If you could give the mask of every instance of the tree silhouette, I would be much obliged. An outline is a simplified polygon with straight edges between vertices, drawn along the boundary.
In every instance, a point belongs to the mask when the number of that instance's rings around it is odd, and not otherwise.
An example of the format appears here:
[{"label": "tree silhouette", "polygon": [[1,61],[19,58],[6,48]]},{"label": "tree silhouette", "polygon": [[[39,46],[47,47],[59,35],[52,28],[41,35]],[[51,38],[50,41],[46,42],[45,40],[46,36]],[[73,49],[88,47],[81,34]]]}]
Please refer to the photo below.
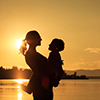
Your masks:
[{"label": "tree silhouette", "polygon": [[0,69],[0,79],[17,79],[22,78],[29,79],[32,73],[33,72],[29,69],[21,69],[23,68],[20,69],[19,70],[17,66],[13,66],[12,69],[6,69],[2,67],[4,66],[1,66]]}]

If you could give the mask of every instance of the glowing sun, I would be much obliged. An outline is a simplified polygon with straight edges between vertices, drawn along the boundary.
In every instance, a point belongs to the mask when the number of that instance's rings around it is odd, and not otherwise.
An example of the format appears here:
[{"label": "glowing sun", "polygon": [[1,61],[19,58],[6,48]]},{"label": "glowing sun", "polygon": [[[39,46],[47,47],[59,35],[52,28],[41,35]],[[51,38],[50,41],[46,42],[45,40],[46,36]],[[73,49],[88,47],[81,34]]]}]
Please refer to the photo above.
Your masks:
[{"label": "glowing sun", "polygon": [[16,45],[18,49],[19,49],[22,44],[22,39],[20,39],[16,41]]}]

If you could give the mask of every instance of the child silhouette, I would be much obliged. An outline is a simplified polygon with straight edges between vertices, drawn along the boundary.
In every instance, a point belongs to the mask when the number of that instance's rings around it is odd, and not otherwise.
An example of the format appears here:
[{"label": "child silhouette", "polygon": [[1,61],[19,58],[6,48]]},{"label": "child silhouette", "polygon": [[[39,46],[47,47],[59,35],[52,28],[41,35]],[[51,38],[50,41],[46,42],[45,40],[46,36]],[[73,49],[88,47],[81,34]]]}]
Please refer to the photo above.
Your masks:
[{"label": "child silhouette", "polygon": [[54,38],[49,46],[49,50],[51,51],[48,58],[48,71],[49,77],[51,81],[51,83],[50,81],[51,85],[55,86],[54,87],[58,86],[60,80],[61,80],[63,73],[64,72],[62,67],[63,63],[61,59],[60,53],[59,52],[63,50],[64,50],[64,43],[61,39],[57,39],[57,37],[55,40]]}]

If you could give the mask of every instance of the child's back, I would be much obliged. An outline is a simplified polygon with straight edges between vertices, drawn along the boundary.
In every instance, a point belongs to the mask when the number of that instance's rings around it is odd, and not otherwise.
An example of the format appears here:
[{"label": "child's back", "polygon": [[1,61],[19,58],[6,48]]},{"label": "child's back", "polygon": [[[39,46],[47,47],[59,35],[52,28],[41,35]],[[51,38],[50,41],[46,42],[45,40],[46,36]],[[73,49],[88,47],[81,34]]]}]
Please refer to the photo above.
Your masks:
[{"label": "child's back", "polygon": [[49,68],[48,69],[50,76],[51,79],[59,79],[60,80],[62,76],[63,72],[62,65],[63,64],[60,56],[59,52],[51,52],[48,59],[48,66]]},{"label": "child's back", "polygon": [[49,54],[48,61],[48,72],[51,82],[55,82],[53,84],[56,82],[59,82],[61,80],[63,73],[64,72],[62,68],[62,63],[63,65],[59,51],[62,51],[64,48],[64,42],[60,39],[54,39],[49,46],[49,50],[51,50],[51,53]]}]

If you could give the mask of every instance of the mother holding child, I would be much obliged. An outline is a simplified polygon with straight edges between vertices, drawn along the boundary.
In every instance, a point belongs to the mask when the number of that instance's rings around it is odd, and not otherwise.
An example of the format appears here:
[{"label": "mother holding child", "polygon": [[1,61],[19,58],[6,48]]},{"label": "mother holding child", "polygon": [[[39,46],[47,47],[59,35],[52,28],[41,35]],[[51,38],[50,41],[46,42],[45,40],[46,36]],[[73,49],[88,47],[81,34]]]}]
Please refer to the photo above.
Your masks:
[{"label": "mother holding child", "polygon": [[[27,86],[23,85],[22,83],[21,88],[21,89],[30,94],[33,93],[33,96],[34,100],[53,100],[53,87],[57,87],[59,83],[59,82],[61,79],[64,71],[63,71],[62,67],[63,61],[62,63],[61,57],[59,51],[65,50],[64,49],[64,43],[61,39],[57,39],[57,38],[52,40],[51,44],[49,45],[49,49],[51,52],[49,55],[48,59],[42,55],[38,52],[36,51],[36,47],[41,45],[41,41],[42,41],[41,37],[37,31],[33,30],[34,31],[29,31],[26,35],[25,40],[24,38],[23,43],[20,48],[20,52],[25,56],[25,60],[27,64],[32,70],[33,73]],[[28,51],[27,48],[27,43],[29,46]]]}]

